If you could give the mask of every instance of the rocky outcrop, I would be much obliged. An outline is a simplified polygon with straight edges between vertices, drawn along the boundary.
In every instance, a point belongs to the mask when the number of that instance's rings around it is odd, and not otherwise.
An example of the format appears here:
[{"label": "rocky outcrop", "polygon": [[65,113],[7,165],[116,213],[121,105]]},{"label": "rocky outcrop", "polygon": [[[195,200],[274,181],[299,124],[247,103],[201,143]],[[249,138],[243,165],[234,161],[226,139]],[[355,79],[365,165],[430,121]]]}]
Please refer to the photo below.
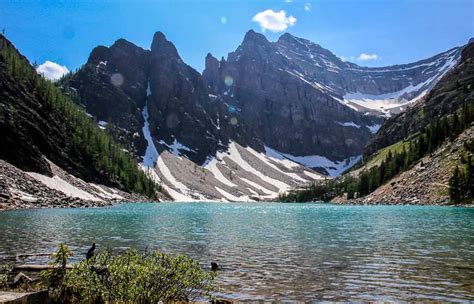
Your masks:
[{"label": "rocky outcrop", "polygon": [[149,79],[150,87],[148,103],[148,108],[150,115],[150,128],[152,136],[158,141],[164,142],[164,146],[173,144],[175,140],[190,149],[183,149],[181,152],[196,163],[201,164],[205,161],[208,155],[215,154],[219,144],[220,135],[217,128],[217,119],[218,107],[210,102],[209,94],[198,72],[183,62],[173,44],[167,40],[163,33],[158,32],[154,35],[151,47]]},{"label": "rocky outcrop", "polygon": [[98,120],[113,124],[109,130],[113,137],[135,155],[141,155],[145,152],[146,144],[142,134],[143,118],[140,110],[145,105],[148,82],[149,52],[123,39],[119,39],[111,47],[99,46],[92,51],[86,64],[75,73],[67,76],[60,81],[60,85],[65,93],[85,109],[87,113],[94,117]]}]

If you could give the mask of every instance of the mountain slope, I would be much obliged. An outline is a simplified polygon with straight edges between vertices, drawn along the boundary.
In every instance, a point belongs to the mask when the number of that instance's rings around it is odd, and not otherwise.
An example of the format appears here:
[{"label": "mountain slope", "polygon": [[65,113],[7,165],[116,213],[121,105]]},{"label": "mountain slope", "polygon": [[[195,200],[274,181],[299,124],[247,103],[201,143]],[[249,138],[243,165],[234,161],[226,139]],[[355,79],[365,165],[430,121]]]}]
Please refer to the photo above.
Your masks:
[{"label": "mountain slope", "polygon": [[459,61],[460,48],[454,48],[431,58],[410,64],[376,68],[361,67],[355,64],[343,61],[329,51],[310,41],[287,34],[282,35],[277,42],[270,42],[262,35],[249,30],[241,45],[224,60],[219,61],[210,55],[206,56],[206,68],[202,75],[212,93],[224,99],[241,113],[246,123],[257,132],[258,137],[267,145],[285,154],[304,160],[303,164],[308,165],[307,157],[324,157],[334,161],[346,161],[360,154],[384,119],[375,116],[386,116],[402,111],[411,103],[422,97],[439,79]]},{"label": "mountain slope", "polygon": [[103,184],[130,192],[138,192],[154,198],[156,186],[143,172],[139,170],[136,163],[116,144],[101,130],[76,106],[67,98],[50,82],[37,75],[35,70],[4,36],[0,36],[0,128],[3,143],[0,148],[0,159],[10,163],[23,171],[34,172],[46,177],[54,177],[53,166],[58,166],[68,173],[85,181]]},{"label": "mountain slope", "polygon": [[443,77],[441,81],[431,90],[423,101],[415,104],[404,112],[388,120],[379,131],[374,139],[366,148],[364,154],[367,156],[412,134],[417,132],[430,123],[438,119],[444,115],[453,113],[458,109],[467,104],[474,99],[474,66],[472,62],[474,47],[474,43],[470,42],[466,47],[462,49],[462,54],[460,62],[456,67]]},{"label": "mountain slope", "polygon": [[320,88],[344,104],[359,111],[374,114],[380,113],[388,115],[402,111],[409,104],[420,98],[433,87],[435,83],[459,61],[461,48],[457,47],[429,58],[412,63],[407,64],[373,68],[362,67],[350,62],[345,62],[324,48],[306,39],[295,37],[289,34],[283,34],[275,44],[277,51],[292,62],[293,73],[300,75],[304,80],[318,84]]},{"label": "mountain slope", "polygon": [[[285,200],[294,200],[302,197],[312,199],[338,197],[333,201],[341,203],[354,202],[368,204],[381,204],[385,203],[396,204],[412,203],[417,204],[447,204],[453,202],[472,202],[474,182],[472,166],[474,147],[473,137],[474,103],[474,42],[463,48],[460,62],[436,84],[424,103],[419,103],[408,109],[406,113],[398,115],[388,120],[386,124],[379,132],[373,144],[367,149],[368,153],[362,164],[356,169],[333,181],[316,185],[302,191],[294,191],[281,197]],[[394,127],[405,127],[404,133]]]},{"label": "mountain slope", "polygon": [[[300,187],[322,176],[307,168],[314,169],[324,174],[337,176],[358,162],[365,146],[370,141],[384,120],[378,111],[354,106],[343,98],[347,93],[358,93],[382,95],[404,90],[403,98],[395,102],[406,103],[420,97],[458,58],[458,48],[413,64],[383,68],[366,68],[344,62],[327,50],[309,41],[286,34],[273,44],[262,35],[249,30],[238,49],[220,62],[209,54],[206,58],[206,68],[201,75],[183,61],[174,45],[160,31],[154,35],[150,50],[144,50],[121,38],[110,47],[96,47],[83,68],[62,80],[59,85],[118,141],[122,143],[165,186],[170,193],[194,199],[216,199],[254,197],[265,197],[265,193],[277,194],[291,187]],[[276,175],[268,167],[268,154],[292,163],[299,169],[279,172],[278,190],[264,180]],[[233,183],[230,190],[227,177],[234,174],[240,179],[252,174],[261,175],[255,182],[261,190],[248,193],[248,183]],[[224,161],[222,154],[236,156],[258,154],[257,160],[247,160],[248,166],[234,160]],[[196,168],[212,175],[210,188],[204,180],[193,176]],[[289,183],[284,175],[303,172],[293,183]],[[255,172],[248,167],[260,168]],[[313,178],[303,173],[307,170]]]}]

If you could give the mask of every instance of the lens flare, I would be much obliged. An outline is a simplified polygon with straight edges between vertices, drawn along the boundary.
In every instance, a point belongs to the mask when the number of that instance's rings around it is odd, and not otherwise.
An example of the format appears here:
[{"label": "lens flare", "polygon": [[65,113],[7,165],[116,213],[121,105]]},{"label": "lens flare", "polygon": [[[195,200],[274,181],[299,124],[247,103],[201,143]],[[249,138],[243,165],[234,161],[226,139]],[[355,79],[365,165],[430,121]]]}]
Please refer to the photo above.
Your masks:
[{"label": "lens flare", "polygon": [[238,122],[237,118],[236,117],[232,117],[230,120],[230,124],[234,126],[236,126]]},{"label": "lens flare", "polygon": [[227,22],[227,18],[224,16],[223,15],[220,19],[220,20],[222,24],[226,24]]},{"label": "lens flare", "polygon": [[119,87],[123,84],[124,80],[124,77],[119,73],[114,73],[113,75],[112,73],[110,80],[113,85],[117,87]]},{"label": "lens flare", "polygon": [[229,87],[233,85],[234,81],[232,77],[230,76],[225,76],[224,81],[225,85]]}]

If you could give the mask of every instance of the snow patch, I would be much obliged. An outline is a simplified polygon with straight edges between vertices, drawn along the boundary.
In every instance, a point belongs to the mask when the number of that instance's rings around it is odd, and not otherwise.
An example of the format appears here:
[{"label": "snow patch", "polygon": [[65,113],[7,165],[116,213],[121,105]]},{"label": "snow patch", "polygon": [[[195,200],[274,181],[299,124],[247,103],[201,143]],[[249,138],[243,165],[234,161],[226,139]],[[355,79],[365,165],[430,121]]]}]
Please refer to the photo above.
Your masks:
[{"label": "snow patch", "polygon": [[360,125],[356,124],[353,122],[335,122],[343,126],[348,127],[360,128]]},{"label": "snow patch", "polygon": [[[307,182],[308,181],[304,179],[297,175],[296,173],[286,172],[280,169],[276,166],[270,162],[266,155],[258,152],[247,146],[246,150],[248,151],[259,159],[267,165],[279,172],[290,177],[290,178],[298,180],[303,182]],[[273,159],[273,161],[279,162],[281,161],[277,159]]]},{"label": "snow patch", "polygon": [[277,153],[284,157],[302,165],[306,167],[313,168],[324,168],[328,172],[330,176],[337,176],[341,174],[345,171],[350,168],[354,165],[361,159],[361,155],[353,156],[347,159],[340,161],[332,161],[327,158],[323,156],[316,155],[300,156],[296,156],[289,154],[273,150],[274,153]]},{"label": "snow patch", "polygon": [[325,178],[320,175],[316,174],[315,174],[309,171],[306,171],[305,169],[304,174],[314,179],[319,180],[323,179]]},{"label": "snow patch", "polygon": [[224,176],[217,166],[218,160],[217,162],[217,158],[213,158],[204,168],[208,170],[213,174],[215,178],[224,184],[231,187],[237,187],[239,186],[233,183],[228,179]]},{"label": "snow patch", "polygon": [[145,154],[142,159],[142,165],[146,167],[155,167],[159,154],[154,144],[154,142],[150,132],[149,123],[148,119],[149,119],[148,107],[146,104],[143,109],[142,113],[144,120],[144,125],[142,129],[145,138],[147,142],[147,146]]},{"label": "snow patch", "polygon": [[261,190],[263,192],[268,195],[273,195],[277,194],[277,193],[270,190],[252,181],[242,177],[240,179],[251,186],[252,186],[257,189]]},{"label": "snow patch", "polygon": [[192,152],[196,152],[195,151],[177,141],[177,139],[175,138],[172,144],[167,144],[164,140],[160,140],[159,143],[163,145],[164,145],[170,149],[171,149],[171,153],[176,156],[180,156],[181,155],[180,150]]},{"label": "snow patch", "polygon": [[234,142],[230,143],[228,152],[233,156],[232,160],[236,162],[242,169],[255,175],[264,181],[270,184],[275,186],[281,190],[284,191],[290,188],[290,186],[280,181],[264,175],[253,167],[247,162],[243,159],[238,150],[236,145]]},{"label": "snow patch", "polygon": [[76,197],[81,199],[95,201],[102,201],[101,199],[85,191],[78,188],[64,180],[60,177],[56,175],[52,177],[49,177],[38,173],[32,172],[27,172],[30,176],[36,179],[44,184],[48,187],[62,192],[67,195],[72,197]]},{"label": "snow patch", "polygon": [[381,124],[375,124],[373,125],[369,125],[365,126],[369,129],[370,132],[374,134],[377,133],[378,129],[379,130],[381,126]]}]

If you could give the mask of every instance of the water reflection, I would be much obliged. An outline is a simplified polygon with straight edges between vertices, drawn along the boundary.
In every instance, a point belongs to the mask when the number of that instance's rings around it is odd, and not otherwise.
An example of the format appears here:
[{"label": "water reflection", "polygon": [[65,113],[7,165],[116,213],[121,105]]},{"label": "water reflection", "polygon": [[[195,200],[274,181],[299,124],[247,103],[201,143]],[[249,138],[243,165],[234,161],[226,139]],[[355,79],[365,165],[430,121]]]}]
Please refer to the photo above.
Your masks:
[{"label": "water reflection", "polygon": [[474,300],[474,210],[466,208],[386,206],[348,206],[281,204],[204,204],[169,203],[171,204],[156,204],[124,205],[106,209],[69,209],[17,211],[0,213],[0,255],[5,256],[19,253],[52,252],[61,241],[69,244],[81,257],[94,240],[101,247],[123,249],[129,247],[156,249],[173,253],[184,253],[208,266],[212,260],[223,266],[218,278],[219,295],[236,299],[310,300],[321,301],[470,301]]}]

